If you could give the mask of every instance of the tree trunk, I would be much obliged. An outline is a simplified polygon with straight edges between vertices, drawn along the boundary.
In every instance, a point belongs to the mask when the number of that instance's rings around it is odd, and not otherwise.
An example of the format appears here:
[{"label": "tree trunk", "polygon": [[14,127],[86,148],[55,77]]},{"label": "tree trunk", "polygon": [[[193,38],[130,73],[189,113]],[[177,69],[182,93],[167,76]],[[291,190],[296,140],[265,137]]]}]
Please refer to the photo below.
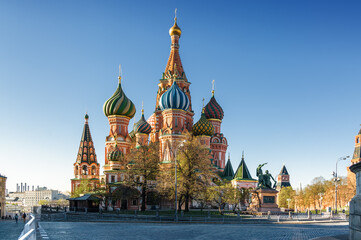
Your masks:
[{"label": "tree trunk", "polygon": [[181,195],[178,201],[178,211],[181,211],[182,201],[183,195]]},{"label": "tree trunk", "polygon": [[189,195],[188,192],[185,196],[185,212],[189,212]]},{"label": "tree trunk", "polygon": [[146,186],[147,185],[143,184],[142,189],[142,200],[141,211],[145,211],[146,209]]}]

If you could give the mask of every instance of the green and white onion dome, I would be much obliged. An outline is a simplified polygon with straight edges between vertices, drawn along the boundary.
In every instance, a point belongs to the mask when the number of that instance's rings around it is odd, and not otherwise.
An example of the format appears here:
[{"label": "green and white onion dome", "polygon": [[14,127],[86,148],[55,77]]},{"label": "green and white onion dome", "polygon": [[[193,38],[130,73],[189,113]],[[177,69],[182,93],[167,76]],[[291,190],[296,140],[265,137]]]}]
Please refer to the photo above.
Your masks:
[{"label": "green and white onion dome", "polygon": [[179,88],[176,82],[177,81],[174,81],[171,87],[160,97],[159,101],[159,105],[162,110],[169,109],[175,109],[188,110],[190,103],[190,102],[187,95]]},{"label": "green and white onion dome", "polygon": [[118,87],[113,95],[104,103],[103,108],[104,113],[106,117],[114,115],[119,116],[125,116],[131,118],[133,118],[136,112],[136,110],[135,106],[131,100],[126,96],[122,89],[120,79],[119,82]]},{"label": "green and white onion dome", "polygon": [[123,155],[123,154],[118,148],[116,144],[114,148],[115,149],[113,149],[107,153],[107,157],[108,161],[120,161]]},{"label": "green and white onion dome", "polygon": [[141,133],[148,134],[150,133],[152,129],[149,123],[145,120],[143,111],[142,110],[142,115],[140,120],[134,125],[133,129],[134,133]]},{"label": "green and white onion dome", "polygon": [[214,128],[212,124],[208,121],[203,110],[201,116],[201,117],[198,122],[193,125],[192,129],[193,135],[197,136],[201,135],[212,136],[214,133]]}]

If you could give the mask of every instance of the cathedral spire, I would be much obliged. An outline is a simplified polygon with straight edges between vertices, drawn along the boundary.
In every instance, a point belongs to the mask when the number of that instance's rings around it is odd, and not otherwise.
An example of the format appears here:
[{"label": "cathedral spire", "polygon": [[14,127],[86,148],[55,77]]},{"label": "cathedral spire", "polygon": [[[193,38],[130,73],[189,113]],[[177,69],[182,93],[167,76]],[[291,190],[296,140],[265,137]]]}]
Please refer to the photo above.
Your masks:
[{"label": "cathedral spire", "polygon": [[[170,28],[169,33],[171,37],[171,50],[170,54],[164,74],[163,78],[167,79],[173,77],[174,74],[177,78],[184,78],[186,81],[182,64],[179,53],[179,39],[181,35],[181,29],[178,27],[177,22],[177,18],[175,14],[174,23],[174,25]],[[176,10],[175,13],[176,14]]]},{"label": "cathedral spire", "polygon": [[233,179],[234,175],[234,171],[230,160],[230,153],[228,153],[228,160],[224,169],[221,175],[222,178],[225,179],[229,180],[229,181]]}]

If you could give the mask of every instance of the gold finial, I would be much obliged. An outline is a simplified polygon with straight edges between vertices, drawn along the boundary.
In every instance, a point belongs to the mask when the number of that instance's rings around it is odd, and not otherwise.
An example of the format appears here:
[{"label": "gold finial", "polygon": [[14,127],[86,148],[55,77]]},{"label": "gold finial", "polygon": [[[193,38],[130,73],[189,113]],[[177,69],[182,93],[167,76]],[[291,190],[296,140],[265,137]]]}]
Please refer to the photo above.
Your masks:
[{"label": "gold finial", "polygon": [[121,64],[119,64],[119,73],[118,80],[119,78],[119,83],[121,83]]},{"label": "gold finial", "polygon": [[175,18],[174,19],[176,25],[177,19],[177,8],[175,8]]},{"label": "gold finial", "polygon": [[212,98],[214,95],[214,90],[215,80],[212,80]]},{"label": "gold finial", "polygon": [[244,159],[244,151],[242,151],[242,159]]},{"label": "gold finial", "polygon": [[142,115],[144,115],[144,102],[142,100]]},{"label": "gold finial", "polygon": [[177,9],[176,7],[175,12],[174,25],[170,28],[169,32],[170,36],[174,35],[178,35],[180,38],[181,34],[181,29],[178,27],[177,22]]},{"label": "gold finial", "polygon": [[228,152],[228,160],[230,160],[230,152]]},{"label": "gold finial", "polygon": [[202,103],[203,101],[202,106],[203,104],[202,111],[202,115],[204,112],[204,108],[205,110],[204,104],[205,98],[203,96]]}]

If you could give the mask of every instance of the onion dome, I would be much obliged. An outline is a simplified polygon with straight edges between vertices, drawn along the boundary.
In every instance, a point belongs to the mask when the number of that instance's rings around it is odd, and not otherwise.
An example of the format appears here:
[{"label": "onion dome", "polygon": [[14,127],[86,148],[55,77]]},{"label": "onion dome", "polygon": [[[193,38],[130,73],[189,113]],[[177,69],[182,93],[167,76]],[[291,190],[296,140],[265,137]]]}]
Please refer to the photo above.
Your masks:
[{"label": "onion dome", "polygon": [[181,34],[181,29],[178,27],[177,22],[177,17],[175,17],[174,20],[174,25],[170,28],[169,33],[170,36],[174,35],[178,35],[180,38]]},{"label": "onion dome", "polygon": [[207,119],[204,112],[204,109],[203,109],[200,120],[195,124],[193,126],[192,130],[194,135],[196,136],[201,135],[212,136],[214,133],[214,128],[213,126]]},{"label": "onion dome", "polygon": [[104,113],[106,117],[113,115],[121,116],[125,116],[131,118],[133,118],[136,112],[135,106],[132,101],[128,98],[127,97],[123,91],[121,85],[121,78],[119,75],[119,82],[118,87],[113,95],[104,103],[103,108]]},{"label": "onion dome", "polygon": [[114,148],[115,149],[113,149],[107,153],[107,157],[108,161],[120,161],[122,156],[123,156],[123,154],[118,148],[116,144]]},{"label": "onion dome", "polygon": [[86,114],[84,118],[87,120],[89,119],[89,117],[87,113]]},{"label": "onion dome", "polygon": [[214,96],[214,92],[213,90],[212,96],[210,100],[206,106],[205,107],[204,112],[207,119],[217,119],[222,120],[224,116],[224,114],[223,110],[216,100]]},{"label": "onion dome", "polygon": [[149,123],[145,120],[144,115],[144,111],[142,108],[142,115],[140,120],[135,124],[133,129],[134,133],[141,133],[148,134],[150,133],[152,129]]},{"label": "onion dome", "polygon": [[159,105],[162,110],[169,109],[175,109],[188,110],[190,103],[190,102],[187,95],[179,88],[176,82],[177,81],[174,81],[171,87],[160,97],[159,101]]}]

